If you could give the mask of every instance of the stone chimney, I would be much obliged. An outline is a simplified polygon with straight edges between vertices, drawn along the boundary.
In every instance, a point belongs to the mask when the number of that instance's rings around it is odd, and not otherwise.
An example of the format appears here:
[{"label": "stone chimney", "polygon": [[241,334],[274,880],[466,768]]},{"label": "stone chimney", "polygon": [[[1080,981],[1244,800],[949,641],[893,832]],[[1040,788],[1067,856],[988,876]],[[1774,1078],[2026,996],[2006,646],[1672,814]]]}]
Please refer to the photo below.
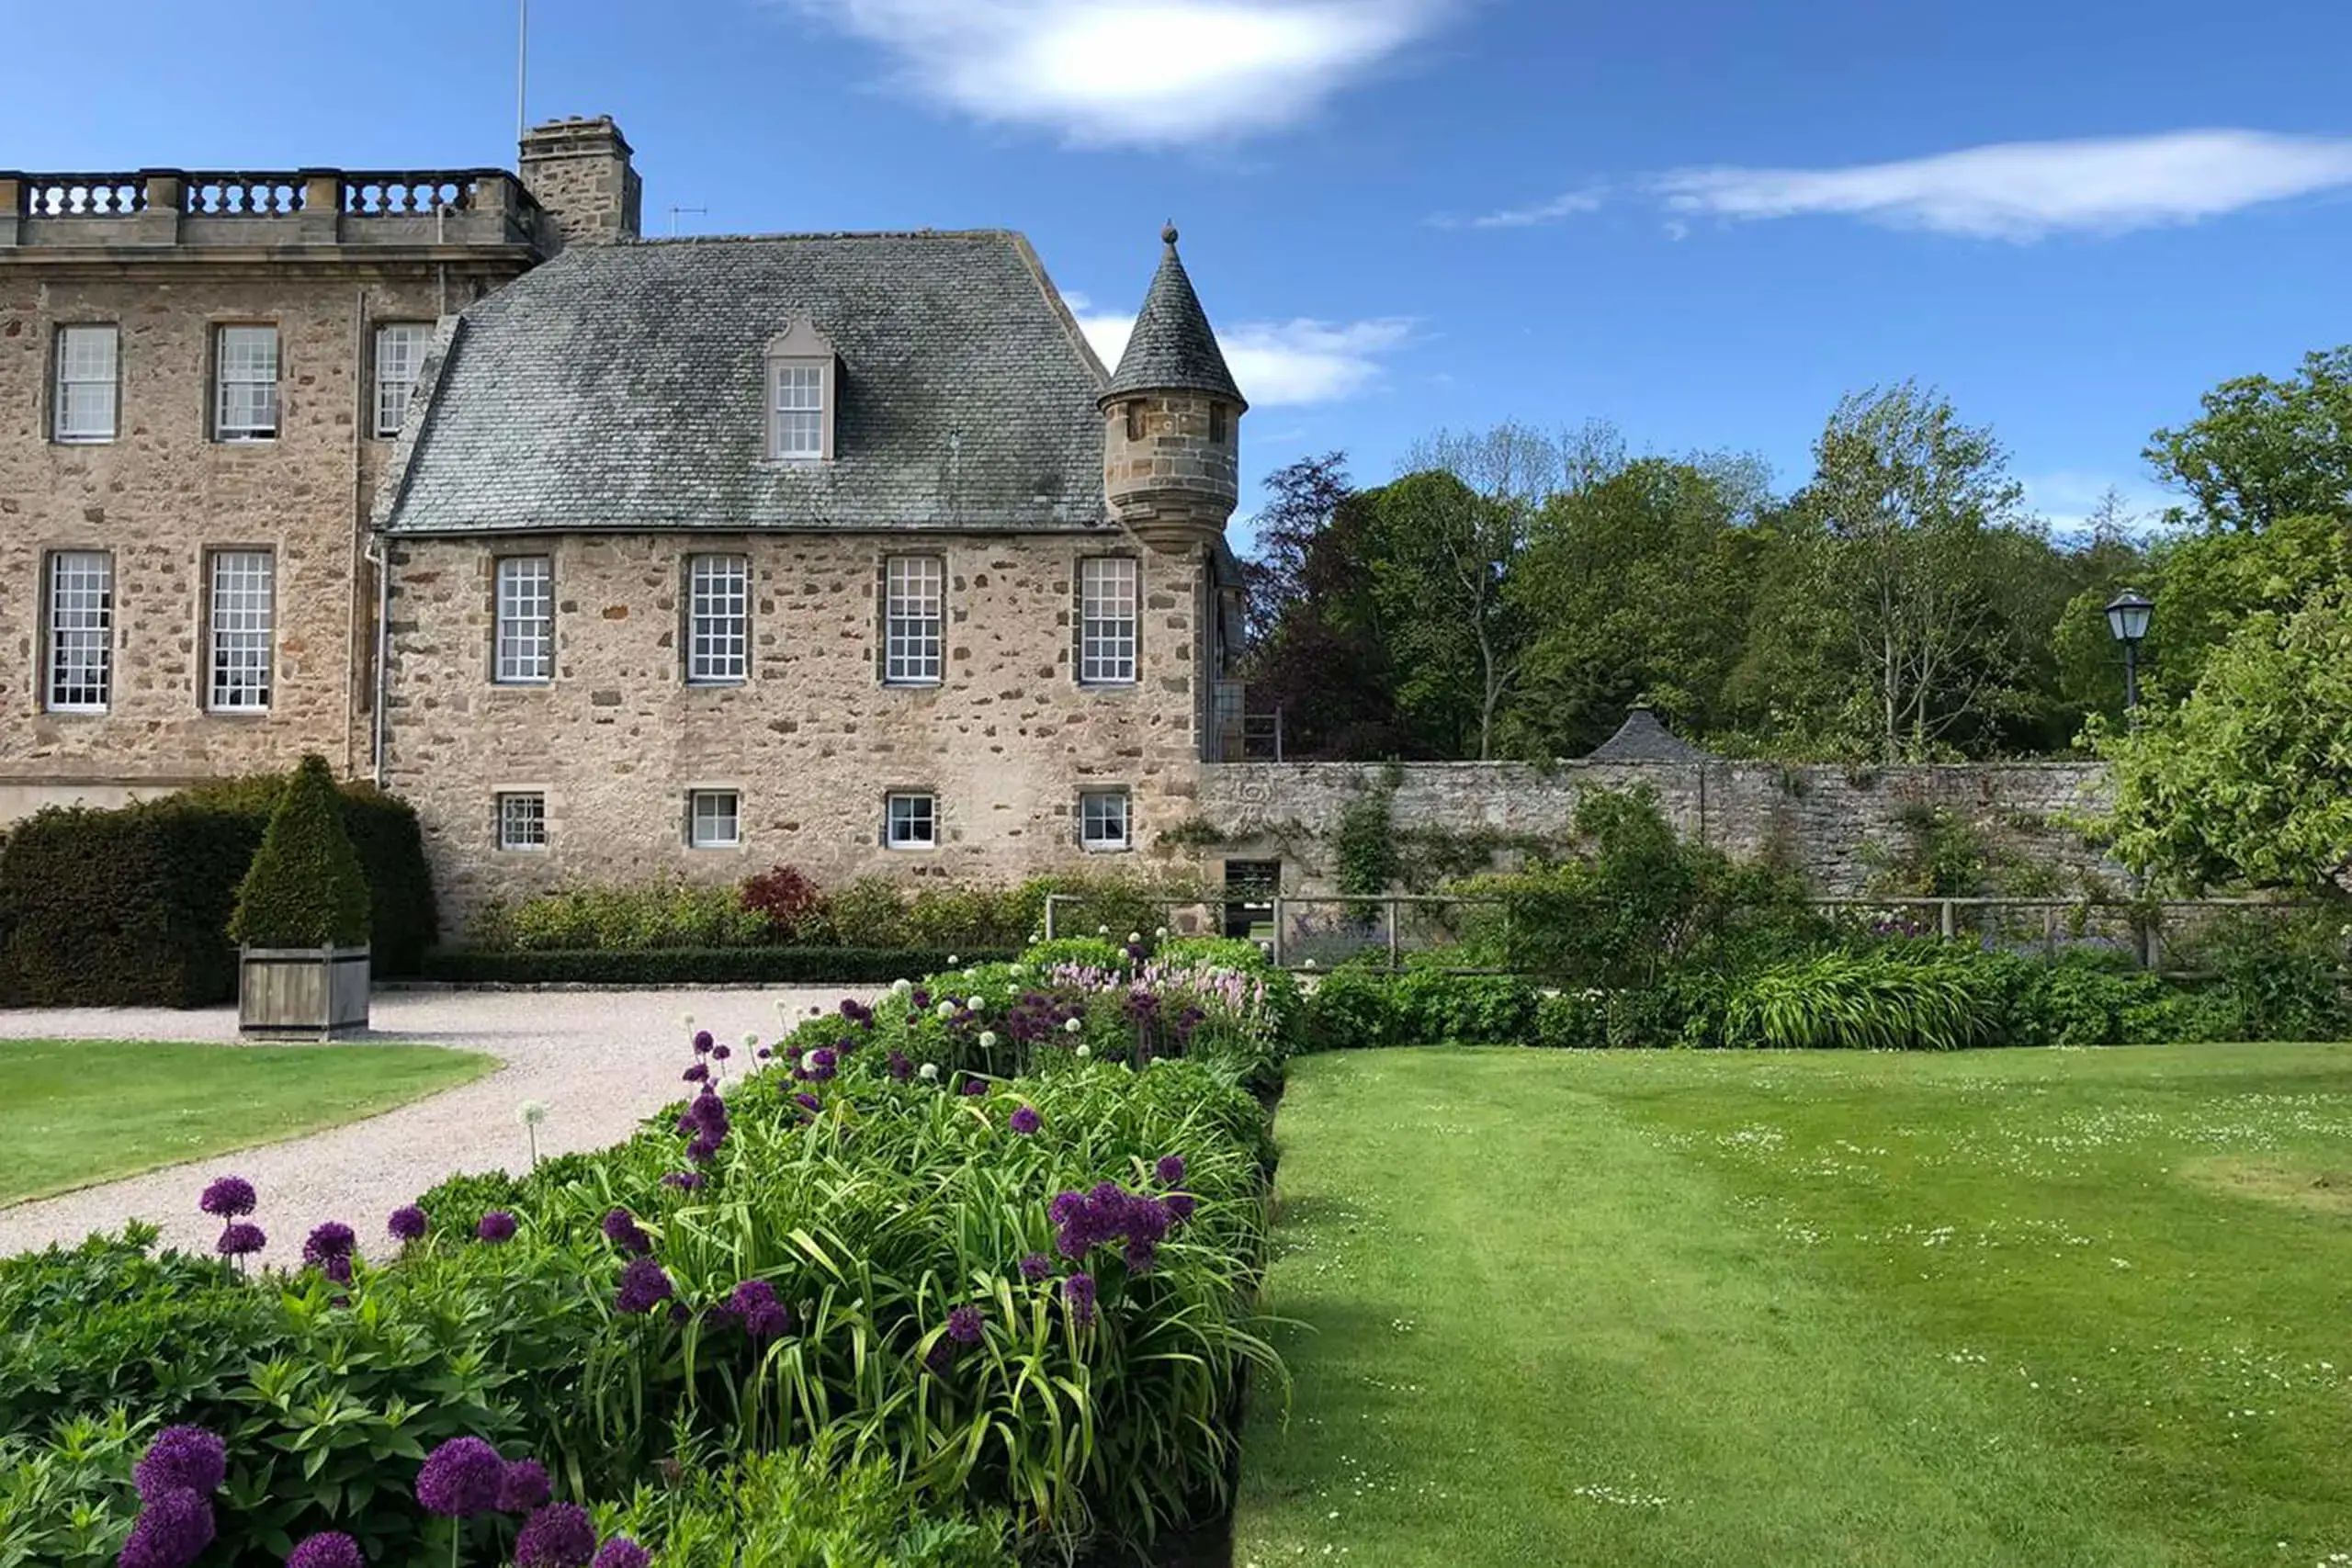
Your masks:
[{"label": "stone chimney", "polygon": [[544,238],[550,254],[571,244],[592,245],[638,240],[640,236],[641,180],[632,166],[630,145],[609,116],[549,119],[525,132],[518,152],[519,177],[545,212],[553,231]]}]

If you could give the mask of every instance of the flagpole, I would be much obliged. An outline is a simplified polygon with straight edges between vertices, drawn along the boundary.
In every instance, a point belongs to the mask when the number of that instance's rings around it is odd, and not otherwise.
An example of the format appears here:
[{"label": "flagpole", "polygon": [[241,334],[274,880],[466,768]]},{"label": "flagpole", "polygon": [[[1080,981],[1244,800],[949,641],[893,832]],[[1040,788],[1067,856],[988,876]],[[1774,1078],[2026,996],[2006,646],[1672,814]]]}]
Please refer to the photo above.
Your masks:
[{"label": "flagpole", "polygon": [[517,0],[517,47],[515,103],[516,123],[516,140],[519,144],[526,129],[526,98],[528,26],[528,0]]}]

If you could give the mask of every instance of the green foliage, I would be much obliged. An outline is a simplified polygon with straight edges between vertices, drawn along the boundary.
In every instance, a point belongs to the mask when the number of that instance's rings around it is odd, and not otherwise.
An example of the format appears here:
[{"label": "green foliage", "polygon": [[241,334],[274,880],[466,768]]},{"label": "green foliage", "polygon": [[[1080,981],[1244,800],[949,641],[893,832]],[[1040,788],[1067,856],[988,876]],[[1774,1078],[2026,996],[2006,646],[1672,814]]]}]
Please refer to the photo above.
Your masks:
[{"label": "green foliage", "polygon": [[1379,1048],[1403,1043],[1394,987],[1387,973],[1366,963],[1343,964],[1320,976],[1306,994],[1298,1049],[1303,1053]]},{"label": "green foliage", "polygon": [[[226,934],[236,889],[251,866],[271,815],[288,787],[282,775],[213,784],[115,810],[51,808],[15,825],[0,850],[0,1005],[203,1006],[234,998],[237,955]],[[371,902],[371,964],[379,975],[413,975],[435,931],[435,905],[414,814],[404,803],[363,785],[352,785],[337,796],[343,824],[362,863]]]},{"label": "green foliage", "polygon": [[1307,1052],[1428,1044],[1527,1044],[1536,1025],[1536,997],[1522,982],[1510,976],[1455,974],[1434,968],[1412,968],[1392,974],[1367,961],[1342,964],[1319,978],[1305,998],[1299,1014],[1299,1051]]},{"label": "green foliage", "polygon": [[2227,1038],[2268,1041],[2321,1041],[2343,1038],[2352,1032],[2352,996],[2346,989],[2346,973],[2352,961],[2352,916],[2339,908],[2299,913],[2248,912],[2222,921],[2189,954],[2195,963],[2219,971],[2219,982],[2202,998],[2210,1016],[2203,1025]]},{"label": "green foliage", "polygon": [[[597,949],[563,951],[441,951],[428,955],[422,969],[426,979],[481,984],[679,985],[706,984],[875,984],[917,976],[944,966],[949,953],[927,950],[816,947]],[[1009,950],[977,951],[955,955],[980,962],[1010,956]]]},{"label": "green foliage", "polygon": [[510,908],[492,905],[479,914],[469,934],[471,946],[481,952],[549,953],[596,950],[617,953],[664,950],[739,948],[771,944],[801,928],[776,921],[764,911],[748,907],[736,886],[695,885],[674,877],[649,884],[571,887],[537,895]]},{"label": "green foliage", "polygon": [[2162,886],[2197,894],[2216,886],[2289,889],[2306,895],[2341,895],[2338,878],[2352,868],[2352,582],[2331,589],[2291,615],[2255,614],[2211,657],[2194,691],[2177,707],[2150,711],[2138,731],[2105,735],[2098,749],[2113,764],[2117,790],[2112,824],[2115,853]]},{"label": "green foliage", "polygon": [[707,1461],[684,1466],[676,1484],[641,1487],[626,1505],[598,1510],[599,1537],[625,1535],[652,1551],[656,1568],[1015,1568],[1006,1543],[1010,1525],[1000,1511],[977,1519],[944,1518],[925,1511],[922,1493],[898,1479],[889,1464],[877,1461],[842,1464],[825,1443],[807,1450],[751,1456],[731,1466]]},{"label": "green foliage", "polygon": [[368,939],[370,909],[365,874],[342,822],[334,778],[323,758],[311,752],[303,756],[271,817],[254,857],[241,884],[228,930],[232,940],[246,946],[299,948],[360,945]]},{"label": "green foliage", "polygon": [[2188,492],[2194,507],[2185,520],[2208,530],[2257,532],[2293,516],[2324,516],[2344,522],[2352,492],[2352,346],[2308,353],[2297,376],[2282,382],[2259,374],[2229,379],[2201,398],[2202,414],[2186,427],[2156,431],[2143,455],[2160,477]]},{"label": "green foliage", "polygon": [[1730,997],[1724,1023],[1727,1043],[1785,1049],[1951,1050],[1992,1041],[1985,976],[1974,966],[1890,949],[1861,954],[1828,953],[1757,974]]},{"label": "green foliage", "polygon": [[1401,863],[1393,818],[1394,791],[1390,787],[1375,786],[1360,793],[1342,808],[1331,840],[1338,892],[1346,897],[1370,897],[1388,892],[1400,875]]}]

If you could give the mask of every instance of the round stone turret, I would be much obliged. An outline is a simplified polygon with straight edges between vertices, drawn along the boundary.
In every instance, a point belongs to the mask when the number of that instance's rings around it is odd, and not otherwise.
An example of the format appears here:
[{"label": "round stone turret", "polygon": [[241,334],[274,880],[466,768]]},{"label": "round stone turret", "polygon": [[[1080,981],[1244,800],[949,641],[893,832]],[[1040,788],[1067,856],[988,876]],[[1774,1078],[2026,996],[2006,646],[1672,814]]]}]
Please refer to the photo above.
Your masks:
[{"label": "round stone turret", "polygon": [[1122,524],[1154,548],[1181,551],[1220,537],[1238,501],[1238,453],[1239,419],[1247,408],[1176,250],[1177,231],[1171,224],[1161,231],[1165,253],[1124,353],[1100,403],[1104,416],[1104,483],[1109,506]]}]

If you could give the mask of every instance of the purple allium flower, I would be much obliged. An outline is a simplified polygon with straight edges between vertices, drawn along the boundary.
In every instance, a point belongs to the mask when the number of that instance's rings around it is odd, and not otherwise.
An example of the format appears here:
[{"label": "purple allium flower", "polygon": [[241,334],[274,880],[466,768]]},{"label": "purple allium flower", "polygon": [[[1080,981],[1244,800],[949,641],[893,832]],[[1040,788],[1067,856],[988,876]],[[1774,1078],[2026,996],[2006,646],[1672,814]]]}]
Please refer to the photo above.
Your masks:
[{"label": "purple allium flower", "polygon": [[1063,1281],[1063,1294],[1072,1322],[1079,1327],[1091,1326],[1096,1317],[1096,1283],[1090,1273],[1077,1271]]},{"label": "purple allium flower", "polygon": [[393,1237],[404,1243],[410,1243],[423,1238],[428,1231],[428,1217],[419,1205],[410,1204],[395,1209],[389,1217],[387,1229]]},{"label": "purple allium flower", "polygon": [[804,1064],[809,1080],[820,1082],[829,1081],[836,1076],[838,1068],[838,1053],[832,1048],[821,1047],[808,1053]]},{"label": "purple allium flower", "polygon": [[978,1097],[986,1095],[989,1091],[987,1084],[981,1080],[975,1078],[968,1078],[960,1086],[959,1092],[964,1097]]},{"label": "purple allium flower", "polygon": [[552,1503],[540,1507],[530,1516],[516,1537],[513,1558],[517,1568],[588,1568],[597,1548],[594,1526],[586,1510],[574,1503]]},{"label": "purple allium flower", "polygon": [[593,1561],[591,1568],[650,1568],[650,1557],[644,1548],[627,1537],[616,1536],[605,1541]]},{"label": "purple allium flower", "polygon": [[983,1337],[985,1319],[978,1306],[967,1304],[954,1308],[948,1315],[946,1329],[947,1337],[960,1344],[970,1345],[978,1343]]},{"label": "purple allium flower", "polygon": [[1035,1134],[1042,1124],[1040,1116],[1035,1109],[1025,1104],[1014,1110],[1010,1119],[1010,1128],[1014,1134],[1025,1136]]},{"label": "purple allium flower", "polygon": [[693,1039],[693,1047],[697,1055],[706,1055],[713,1050],[715,1043],[714,1036],[709,1030],[697,1031]]},{"label": "purple allium flower", "polygon": [[226,1474],[225,1446],[221,1438],[203,1427],[183,1425],[166,1427],[154,1438],[132,1472],[137,1491],[141,1499],[152,1500],[166,1491],[186,1490],[205,1497],[223,1485]]},{"label": "purple allium flower", "polygon": [[640,1256],[650,1253],[651,1240],[626,1209],[615,1208],[607,1213],[602,1223],[603,1233],[609,1241],[626,1252]]},{"label": "purple allium flower", "polygon": [[505,1478],[506,1464],[489,1443],[475,1436],[447,1439],[434,1450],[421,1467],[414,1490],[418,1502],[430,1512],[446,1517],[461,1517],[494,1510]]},{"label": "purple allium flower", "polygon": [[897,1050],[892,1050],[888,1058],[888,1076],[894,1080],[900,1082],[908,1081],[912,1076],[915,1066],[910,1059]]},{"label": "purple allium flower", "polygon": [[658,1263],[650,1258],[639,1258],[630,1262],[623,1270],[616,1300],[616,1310],[626,1314],[647,1314],[662,1302],[671,1299],[675,1292],[673,1282]]},{"label": "purple allium flower", "polygon": [[[772,1048],[765,1046],[760,1046],[755,1054],[757,1059],[763,1062],[771,1059],[773,1055]],[[633,1547],[634,1543],[628,1543]]]},{"label": "purple allium flower", "polygon": [[706,1178],[701,1172],[686,1171],[667,1173],[661,1178],[662,1184],[678,1190],[690,1191],[698,1190],[705,1185]]},{"label": "purple allium flower", "polygon": [[204,1213],[226,1219],[249,1215],[257,1207],[257,1196],[251,1182],[241,1177],[231,1175],[216,1179],[204,1189],[199,1200],[199,1208]]},{"label": "purple allium flower", "polygon": [[931,996],[926,987],[917,987],[910,993],[909,999],[911,1008],[919,1011],[928,1010],[931,1005]]},{"label": "purple allium flower", "polygon": [[356,1235],[350,1225],[331,1220],[317,1226],[306,1239],[302,1249],[305,1265],[322,1268],[333,1259],[349,1259],[356,1247]]},{"label": "purple allium flower", "polygon": [[497,1511],[503,1513],[527,1513],[546,1504],[551,1497],[549,1479],[543,1466],[535,1460],[524,1459],[506,1463],[497,1501]]},{"label": "purple allium flower", "polygon": [[[322,1274],[329,1280],[338,1285],[348,1286],[353,1282],[353,1265],[350,1258],[342,1256],[326,1258],[319,1266]],[[334,1303],[340,1306],[348,1305],[347,1297],[336,1297]]]},{"label": "purple allium flower", "polygon": [[706,1134],[698,1134],[689,1144],[685,1151],[688,1160],[698,1165],[707,1164],[715,1159],[720,1147],[720,1141]]},{"label": "purple allium flower", "polygon": [[1173,1187],[1181,1185],[1184,1181],[1187,1172],[1187,1163],[1182,1156],[1173,1154],[1161,1156],[1156,1163],[1155,1170],[1159,1181],[1163,1186]]},{"label": "purple allium flower", "polygon": [[1196,1200],[1192,1194],[1179,1192],[1168,1195],[1162,1201],[1172,1225],[1187,1223],[1193,1217],[1196,1207]]},{"label": "purple allium flower", "polygon": [[209,1499],[195,1491],[184,1488],[168,1488],[148,1497],[117,1561],[121,1568],[188,1568],[213,1540],[217,1527]]},{"label": "purple allium flower", "polygon": [[812,1112],[822,1111],[822,1105],[818,1096],[810,1092],[803,1091],[794,1097],[797,1103]]},{"label": "purple allium flower", "polygon": [[709,1077],[709,1069],[704,1062],[696,1061],[684,1071],[682,1077],[684,1081],[696,1083],[707,1082]]},{"label": "purple allium flower", "polygon": [[216,1251],[225,1257],[242,1257],[261,1251],[266,1245],[266,1236],[262,1228],[249,1223],[239,1222],[227,1224],[216,1243]]},{"label": "purple allium flower", "polygon": [[1156,1267],[1158,1244],[1148,1238],[1136,1237],[1128,1242],[1124,1254],[1125,1264],[1132,1273],[1148,1274]]},{"label": "purple allium flower", "polygon": [[776,1337],[789,1331],[791,1319],[787,1310],[778,1299],[772,1284],[764,1280],[749,1280],[739,1283],[726,1303],[727,1310],[740,1320],[747,1334],[754,1340]]},{"label": "purple allium flower", "polygon": [[512,1239],[517,1232],[517,1223],[514,1214],[505,1211],[491,1211],[483,1215],[478,1224],[477,1235],[482,1241],[492,1244],[503,1244]]},{"label": "purple allium flower", "polygon": [[1083,1209],[1086,1202],[1085,1194],[1073,1190],[1066,1190],[1056,1195],[1048,1203],[1047,1213],[1050,1220],[1057,1225],[1066,1224]]},{"label": "purple allium flower", "polygon": [[1044,1280],[1051,1276],[1054,1270],[1054,1265],[1045,1254],[1034,1252],[1024,1256],[1020,1261],[1019,1271],[1023,1279],[1033,1282]]},{"label": "purple allium flower", "polygon": [[356,1542],[348,1535],[334,1530],[311,1535],[295,1546],[287,1560],[286,1568],[365,1568],[365,1560]]},{"label": "purple allium flower", "polygon": [[711,1053],[715,1060],[722,1061],[731,1059],[732,1052],[729,1046],[723,1044],[715,1045]]}]

